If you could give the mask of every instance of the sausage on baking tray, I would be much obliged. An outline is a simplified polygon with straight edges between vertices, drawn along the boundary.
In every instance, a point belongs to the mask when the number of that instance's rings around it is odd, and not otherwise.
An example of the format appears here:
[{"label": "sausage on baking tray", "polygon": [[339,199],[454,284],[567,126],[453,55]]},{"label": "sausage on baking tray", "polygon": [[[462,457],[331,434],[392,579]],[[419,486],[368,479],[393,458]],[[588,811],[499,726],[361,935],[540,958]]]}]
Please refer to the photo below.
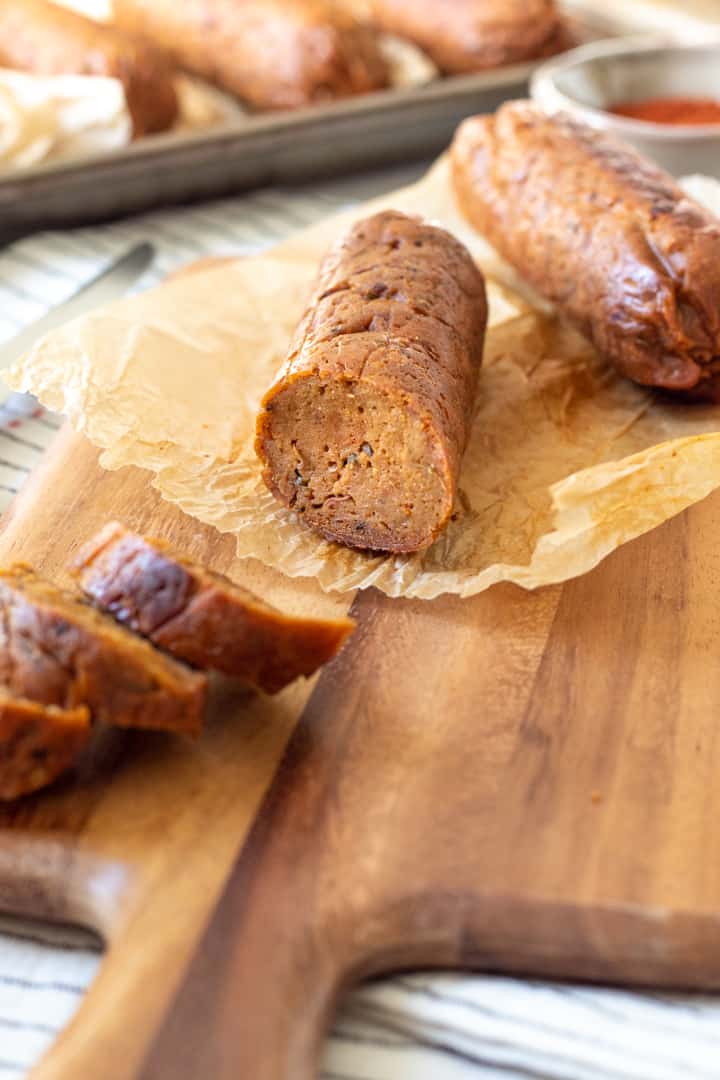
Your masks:
[{"label": "sausage on baking tray", "polygon": [[82,706],[67,710],[34,702],[14,695],[5,688],[0,688],[0,800],[11,800],[32,792],[52,782],[72,765],[90,740],[91,732],[89,709]]},{"label": "sausage on baking tray", "polygon": [[370,18],[377,28],[411,40],[426,52],[445,74],[470,73],[494,68],[550,54],[568,46],[563,40],[564,24],[555,7],[554,0],[369,0]]},{"label": "sausage on baking tray", "polygon": [[88,598],[128,628],[149,638],[155,645],[193,666],[219,671],[273,694],[300,676],[308,676],[334,656],[356,624],[349,618],[326,619],[292,616],[280,611],[218,573],[214,573],[175,551],[164,541],[135,535],[117,522],[111,522],[81,549],[73,564],[73,572]]},{"label": "sausage on baking tray", "polygon": [[0,66],[46,75],[74,74],[113,77],[123,84],[135,136],[166,130],[172,126],[179,112],[172,64],[160,50],[114,28],[101,24],[46,0],[0,0]]},{"label": "sausage on baking tray", "polygon": [[0,684],[14,695],[66,709],[87,706],[94,721],[102,721],[124,727],[155,728],[190,734],[198,733],[202,725],[208,678],[156,650],[150,643],[122,628],[110,616],[104,615],[77,597],[40,578],[30,567],[19,565],[0,572]]},{"label": "sausage on baking tray", "polygon": [[287,109],[382,88],[388,84],[388,71],[373,31],[357,22],[329,0],[183,0],[114,0],[114,16],[118,25],[141,34],[168,50],[180,66],[233,93],[258,109]]},{"label": "sausage on baking tray", "polygon": [[619,371],[638,383],[715,401],[720,398],[720,221],[684,193],[674,180],[628,147],[564,115],[548,116],[530,102],[504,104],[495,115],[468,118],[457,131],[451,151],[453,184],[463,214],[538,292],[554,303]]},{"label": "sausage on baking tray", "polygon": [[264,466],[264,479],[275,496],[323,536],[350,546],[390,552],[412,552],[426,547],[436,538],[451,516],[461,458],[467,441],[484,338],[486,311],[484,279],[464,246],[446,231],[395,211],[385,211],[355,224],[322,264],[308,310],[298,326],[285,367],[264,398],[256,429],[256,450]]}]

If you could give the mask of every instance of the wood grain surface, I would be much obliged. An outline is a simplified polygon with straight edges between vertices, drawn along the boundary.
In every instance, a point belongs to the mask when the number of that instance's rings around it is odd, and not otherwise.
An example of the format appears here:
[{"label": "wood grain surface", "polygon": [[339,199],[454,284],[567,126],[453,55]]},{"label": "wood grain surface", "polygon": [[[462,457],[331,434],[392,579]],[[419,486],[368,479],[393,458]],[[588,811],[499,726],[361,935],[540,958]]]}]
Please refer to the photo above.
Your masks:
[{"label": "wood grain surface", "polygon": [[[313,686],[301,685],[276,699],[257,699],[218,686],[211,728],[196,745],[167,737],[124,734],[100,747],[77,778],[3,812],[0,848],[0,906],[79,922],[96,927],[110,944],[101,973],[75,1020],[35,1073],[35,1080],[209,1078],[305,1080],[313,1076],[319,1040],[341,989],[365,975],[412,967],[465,967],[658,986],[720,988],[720,863],[717,712],[719,703],[720,498],[712,498],[621,550],[585,578],[532,594],[504,585],[471,600],[393,601],[368,591],[353,603],[361,625],[351,644]],[[67,432],[13,510],[0,539],[0,557],[30,559],[55,576],[79,542],[110,516],[163,534],[295,610],[341,611],[349,600],[324,597],[308,583],[286,581],[259,566],[233,562],[232,543],[162,504],[136,470],[103,475],[85,442]]]},{"label": "wood grain surface", "polygon": [[[101,972],[84,1003],[77,1021],[66,1031],[41,1072],[74,1080],[133,1075],[148,1039],[160,1017],[192,944],[200,933],[238,851],[313,683],[302,681],[274,698],[255,697],[216,683],[210,728],[198,743],[154,733],[119,733],[98,747],[76,776],[45,793],[0,810],[0,908],[79,923],[97,929],[109,946]],[[328,598],[314,588],[290,582],[255,563],[235,564],[233,543],[164,504],[151,488],[147,476],[130,468],[114,474],[99,470],[96,453],[80,438],[65,431],[4,520],[0,541],[0,560],[26,559],[62,582],[64,566],[81,541],[111,517],[167,538],[275,602],[297,611],[336,613],[347,611],[349,600]]]}]

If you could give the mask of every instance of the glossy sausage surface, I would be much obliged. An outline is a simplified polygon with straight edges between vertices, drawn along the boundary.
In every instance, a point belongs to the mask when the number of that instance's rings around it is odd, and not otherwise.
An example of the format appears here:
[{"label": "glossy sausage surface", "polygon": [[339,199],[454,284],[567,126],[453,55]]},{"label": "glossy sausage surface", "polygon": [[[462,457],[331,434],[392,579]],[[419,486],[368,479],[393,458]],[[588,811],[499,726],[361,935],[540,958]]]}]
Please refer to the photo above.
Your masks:
[{"label": "glossy sausage surface", "polygon": [[375,90],[387,86],[388,72],[373,31],[357,23],[327,0],[148,0],[114,0],[116,24],[147,37],[170,52],[180,66],[233,93],[257,109],[287,109]]},{"label": "glossy sausage surface", "polygon": [[720,366],[720,221],[684,193],[673,179],[627,146],[563,115],[549,116],[527,101],[504,104],[494,116],[471,117],[460,126],[451,149],[452,177],[463,214],[539,293],[554,303],[619,371],[638,383],[713,400],[718,397]]},{"label": "glossy sausage surface", "polygon": [[378,28],[411,40],[426,52],[443,72],[450,74],[470,73],[521,62],[558,51],[567,45],[564,41],[564,24],[558,14],[553,0],[370,0],[371,19]]}]

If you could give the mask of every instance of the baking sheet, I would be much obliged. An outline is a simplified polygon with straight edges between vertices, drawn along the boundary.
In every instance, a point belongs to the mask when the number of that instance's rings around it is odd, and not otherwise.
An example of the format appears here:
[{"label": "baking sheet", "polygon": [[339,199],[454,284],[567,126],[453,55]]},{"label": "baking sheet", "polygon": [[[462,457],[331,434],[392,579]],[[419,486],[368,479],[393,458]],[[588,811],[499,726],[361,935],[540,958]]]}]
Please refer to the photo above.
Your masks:
[{"label": "baking sheet", "polygon": [[[84,224],[168,204],[219,196],[261,185],[301,182],[372,167],[430,158],[444,149],[461,119],[474,112],[494,110],[503,100],[526,95],[529,78],[538,63],[510,66],[483,74],[445,78],[428,85],[405,90],[389,90],[289,113],[257,115],[205,133],[157,135],[104,155],[69,164],[46,164],[9,174],[0,179],[0,244],[39,228]],[[609,17],[585,0],[566,6],[583,41],[614,36],[649,26],[641,4],[634,20],[635,3]],[[678,13],[674,19],[678,34],[687,36],[697,24]],[[671,32],[668,19],[659,24],[665,34]]]}]

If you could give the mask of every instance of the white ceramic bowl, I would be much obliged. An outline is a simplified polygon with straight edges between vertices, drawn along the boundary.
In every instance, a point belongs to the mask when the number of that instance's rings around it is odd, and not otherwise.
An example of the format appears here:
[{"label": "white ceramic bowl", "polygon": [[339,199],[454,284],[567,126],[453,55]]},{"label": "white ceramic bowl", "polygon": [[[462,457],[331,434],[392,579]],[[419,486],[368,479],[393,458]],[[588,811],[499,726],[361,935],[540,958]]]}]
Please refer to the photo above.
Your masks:
[{"label": "white ceramic bowl", "polygon": [[663,97],[702,97],[720,100],[720,35],[711,29],[708,43],[673,45],[636,38],[602,41],[580,47],[541,66],[531,78],[531,96],[547,112],[566,111],[594,127],[614,133],[675,175],[702,173],[720,178],[720,125],[679,125],[657,124],[617,116],[605,110],[616,103]]}]

